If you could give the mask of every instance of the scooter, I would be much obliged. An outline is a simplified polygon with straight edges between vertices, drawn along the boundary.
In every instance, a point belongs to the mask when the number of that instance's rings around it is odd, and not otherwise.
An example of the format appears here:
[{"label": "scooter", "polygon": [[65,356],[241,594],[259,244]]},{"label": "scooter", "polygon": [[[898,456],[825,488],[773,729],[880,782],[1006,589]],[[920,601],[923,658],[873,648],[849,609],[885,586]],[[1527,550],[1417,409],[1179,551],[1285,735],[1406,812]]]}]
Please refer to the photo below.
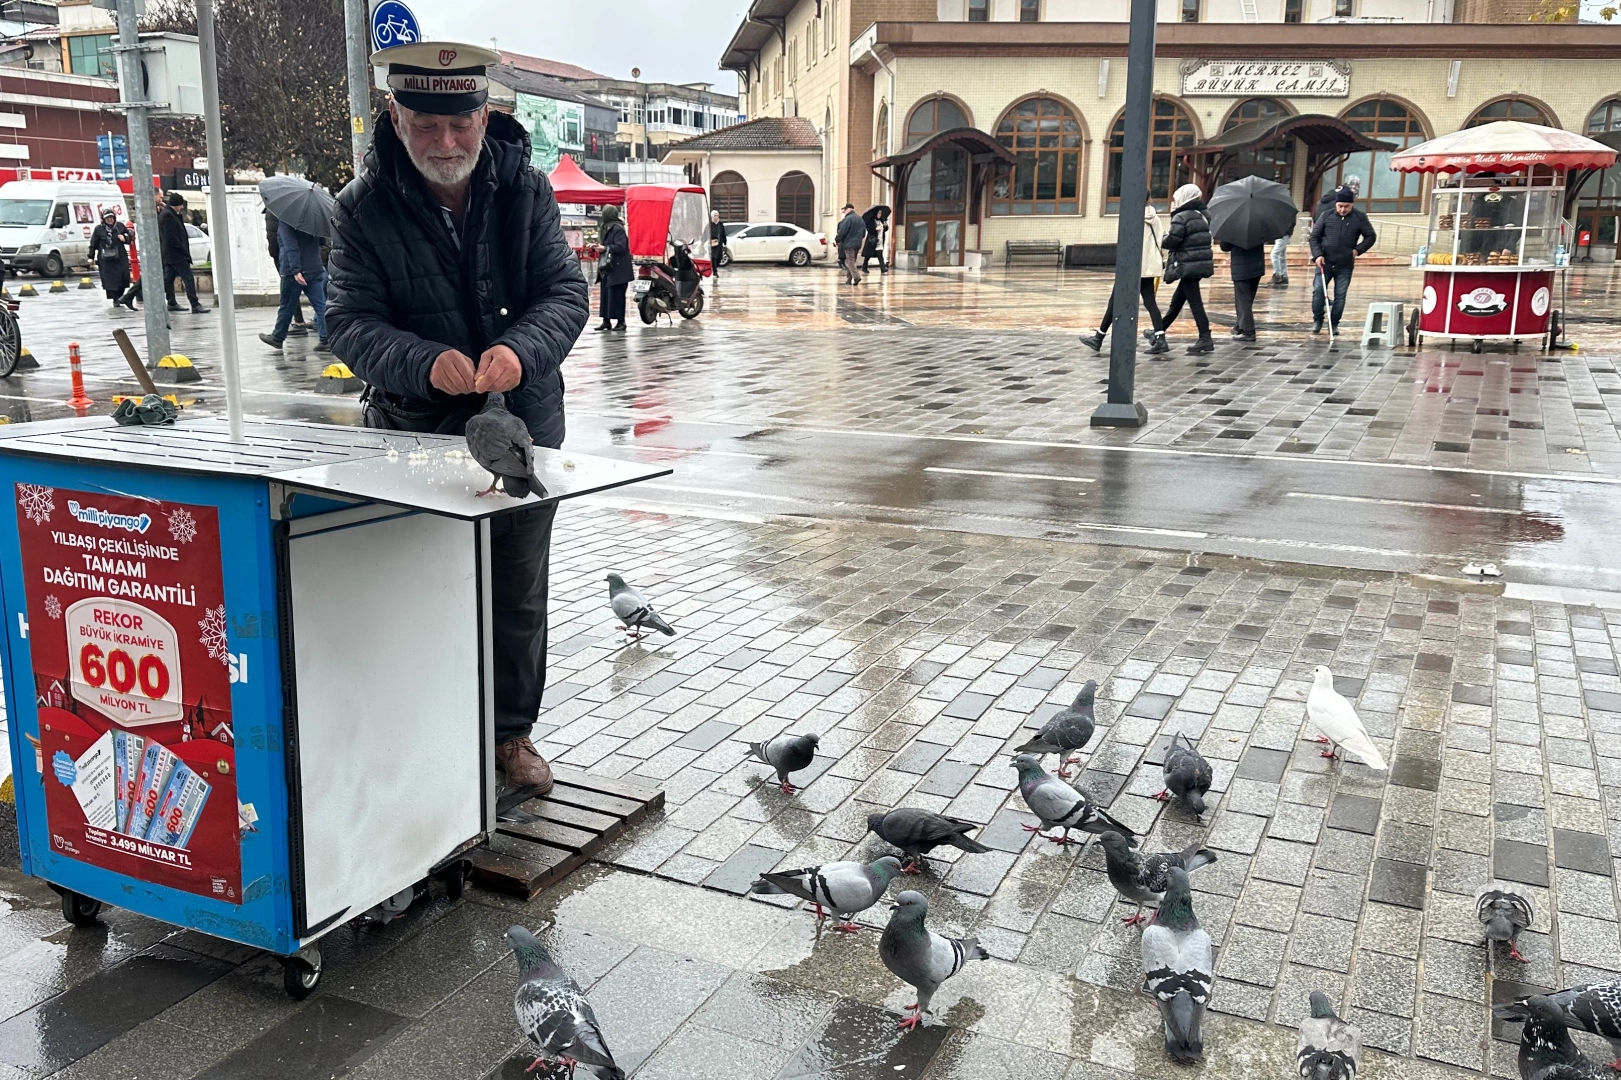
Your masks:
[{"label": "scooter", "polygon": [[694,319],[704,310],[705,297],[701,284],[702,276],[692,259],[685,244],[675,243],[669,262],[641,264],[638,276],[648,282],[646,289],[636,301],[643,324],[653,324],[660,314],[679,313],[683,319]]}]

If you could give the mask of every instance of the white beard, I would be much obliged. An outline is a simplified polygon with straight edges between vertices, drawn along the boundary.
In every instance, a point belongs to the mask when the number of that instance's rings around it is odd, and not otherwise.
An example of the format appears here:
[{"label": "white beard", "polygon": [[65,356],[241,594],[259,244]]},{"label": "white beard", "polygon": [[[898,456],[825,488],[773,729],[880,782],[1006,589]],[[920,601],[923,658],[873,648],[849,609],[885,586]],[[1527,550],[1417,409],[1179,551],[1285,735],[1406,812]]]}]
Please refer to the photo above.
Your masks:
[{"label": "white beard", "polygon": [[443,187],[456,187],[469,179],[477,164],[478,154],[466,154],[456,159],[432,159],[419,156],[412,148],[409,142],[402,139],[411,162],[429,183]]}]

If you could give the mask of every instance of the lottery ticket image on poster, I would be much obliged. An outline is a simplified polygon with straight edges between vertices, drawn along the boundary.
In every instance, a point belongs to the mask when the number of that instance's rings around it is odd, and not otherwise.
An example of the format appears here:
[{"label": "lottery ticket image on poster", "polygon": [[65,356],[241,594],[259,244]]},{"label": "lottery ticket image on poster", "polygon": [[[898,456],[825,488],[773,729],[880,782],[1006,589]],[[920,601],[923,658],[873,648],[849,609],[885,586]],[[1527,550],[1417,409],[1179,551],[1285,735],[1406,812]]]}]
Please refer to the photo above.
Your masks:
[{"label": "lottery ticket image on poster", "polygon": [[17,484],[15,493],[41,753],[46,816],[51,853],[157,884],[240,904],[241,850],[230,686],[233,678],[216,507]]}]

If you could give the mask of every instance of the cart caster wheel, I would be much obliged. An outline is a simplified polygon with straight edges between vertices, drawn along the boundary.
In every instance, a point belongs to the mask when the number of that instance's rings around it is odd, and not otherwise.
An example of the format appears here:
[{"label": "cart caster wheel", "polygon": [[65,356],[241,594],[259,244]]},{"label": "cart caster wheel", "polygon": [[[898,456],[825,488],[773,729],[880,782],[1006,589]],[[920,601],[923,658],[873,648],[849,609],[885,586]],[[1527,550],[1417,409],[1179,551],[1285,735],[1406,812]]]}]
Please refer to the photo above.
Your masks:
[{"label": "cart caster wheel", "polygon": [[289,995],[296,1000],[304,1000],[317,988],[322,974],[321,955],[318,948],[310,948],[301,953],[284,958],[284,988]]},{"label": "cart caster wheel", "polygon": [[1472,352],[1475,354],[1479,354],[1483,353],[1483,341],[1476,339],[1472,345]]},{"label": "cart caster wheel", "polygon": [[1407,330],[1407,346],[1414,349],[1418,348],[1419,338],[1420,312],[1415,306],[1409,319]]},{"label": "cart caster wheel", "polygon": [[467,875],[467,866],[459,861],[440,871],[438,876],[445,888],[447,899],[453,902],[460,900],[464,894]]},{"label": "cart caster wheel", "polygon": [[77,893],[65,890],[61,893],[63,918],[72,925],[81,927],[94,925],[102,908],[102,902]]}]

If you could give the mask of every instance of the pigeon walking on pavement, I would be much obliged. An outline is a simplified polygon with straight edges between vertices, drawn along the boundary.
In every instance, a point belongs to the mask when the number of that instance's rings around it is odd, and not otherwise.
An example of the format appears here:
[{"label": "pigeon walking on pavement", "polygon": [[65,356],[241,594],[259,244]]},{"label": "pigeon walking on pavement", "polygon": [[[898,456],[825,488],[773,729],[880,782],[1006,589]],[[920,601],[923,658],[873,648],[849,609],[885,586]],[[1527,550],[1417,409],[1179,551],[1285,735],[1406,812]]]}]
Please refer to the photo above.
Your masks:
[{"label": "pigeon walking on pavement", "polygon": [[1202,815],[1206,808],[1204,798],[1213,783],[1213,769],[1211,763],[1196,750],[1186,733],[1178,732],[1166,749],[1162,765],[1164,788],[1155,798],[1165,801],[1174,796],[1180,799],[1185,807],[1197,817]]},{"label": "pigeon walking on pavement", "polygon": [[947,938],[930,931],[925,924],[928,902],[922,894],[909,890],[899,894],[879,943],[880,958],[888,970],[917,989],[917,1002],[904,1008],[912,1014],[899,1022],[902,1030],[919,1026],[939,985],[959,971],[968,960],[988,960],[989,955],[975,937]]},{"label": "pigeon walking on pavement", "polygon": [[1621,1071],[1621,977],[1606,981],[1587,984],[1546,995],[1563,1014],[1567,1026],[1580,1028],[1604,1038],[1609,1042],[1615,1057],[1608,1067],[1612,1070]]},{"label": "pigeon walking on pavement", "polygon": [[1170,868],[1169,882],[1157,913],[1142,934],[1141,951],[1146,990],[1156,999],[1163,1020],[1167,1053],[1177,1062],[1192,1063],[1203,1057],[1201,1026],[1213,985],[1212,942],[1194,915],[1187,873],[1180,867]]},{"label": "pigeon walking on pavement", "polygon": [[1058,774],[1060,778],[1068,778],[1071,752],[1080,750],[1090,741],[1095,729],[1094,703],[1097,686],[1096,680],[1087,680],[1072,705],[1058,712],[1046,722],[1034,737],[1016,749],[1014,753],[1030,753],[1038,757],[1052,752],[1060,755]]},{"label": "pigeon walking on pavement", "polygon": [[1178,867],[1188,873],[1217,861],[1215,853],[1195,842],[1182,852],[1141,855],[1134,851],[1123,836],[1111,830],[1099,834],[1098,841],[1105,851],[1108,878],[1121,897],[1137,904],[1136,913],[1121,920],[1127,925],[1137,925],[1147,921],[1142,910],[1148,902],[1160,903],[1169,885],[1171,868]]},{"label": "pigeon walking on pavement", "polygon": [[[1018,771],[1020,793],[1029,808],[1041,822],[1041,827],[1024,825],[1026,831],[1038,832],[1060,826],[1064,831],[1060,837],[1046,836],[1049,841],[1065,845],[1075,842],[1068,835],[1073,828],[1095,835],[1112,829],[1133,843],[1137,838],[1131,829],[1113,818],[1084,793],[1046,773],[1041,767],[1038,758],[1030,754],[1019,754],[1011,763]],[[1089,837],[1083,848],[1083,854],[1092,841]]]},{"label": "pigeon walking on pavement", "polygon": [[533,439],[524,422],[506,408],[503,393],[489,392],[483,410],[466,421],[465,438],[468,451],[478,464],[492,473],[492,484],[479,495],[490,495],[500,486],[508,496],[521,499],[532,493],[544,499],[547,490],[535,474]]},{"label": "pigeon walking on pavement", "polygon": [[1329,998],[1321,990],[1310,993],[1311,1016],[1300,1025],[1297,1056],[1298,1074],[1302,1080],[1355,1080],[1361,1061],[1362,1043],[1360,1027],[1338,1017]]},{"label": "pigeon walking on pavement", "polygon": [[520,1028],[538,1053],[534,1069],[543,1061],[555,1061],[567,1067],[571,1078],[577,1065],[583,1065],[600,1080],[625,1080],[625,1074],[615,1063],[590,1004],[572,978],[558,968],[536,937],[525,927],[514,925],[504,935],[514,951],[519,965],[519,981],[513,1005]]},{"label": "pigeon walking on pavement", "polygon": [[1518,1060],[1521,1080],[1603,1080],[1606,1071],[1585,1056],[1572,1040],[1565,1014],[1549,995],[1537,995],[1493,1007],[1494,1018],[1512,1022],[1523,1022]]},{"label": "pigeon walking on pavement", "polygon": [[625,582],[619,574],[609,573],[606,577],[609,589],[610,607],[623,624],[621,628],[630,633],[633,639],[639,640],[643,635],[643,628],[657,630],[669,636],[675,636],[675,631],[654,609],[645,595]]},{"label": "pigeon walking on pavement", "polygon": [[917,808],[903,807],[884,813],[868,814],[869,830],[907,855],[910,859],[902,868],[902,872],[913,873],[921,872],[921,864],[929,851],[944,843],[970,853],[987,853],[992,849],[964,835],[976,827],[973,823]]},{"label": "pigeon walking on pavement", "polygon": [[754,894],[789,894],[814,903],[818,922],[825,918],[824,906],[841,919],[833,929],[854,934],[861,928],[849,918],[871,907],[880,900],[891,882],[901,871],[901,861],[893,856],[884,856],[869,865],[854,861],[837,862],[797,870],[766,872],[750,887]]},{"label": "pigeon walking on pavement", "polygon": [[1367,733],[1352,704],[1334,689],[1332,672],[1325,664],[1314,668],[1314,682],[1307,698],[1307,711],[1310,722],[1320,733],[1316,741],[1328,744],[1321,756],[1332,759],[1339,758],[1338,749],[1344,748],[1378,772],[1387,769],[1386,762]]},{"label": "pigeon walking on pavement", "polygon": [[1517,949],[1517,936],[1533,922],[1534,912],[1530,900],[1513,890],[1507,882],[1492,880],[1482,885],[1475,893],[1476,914],[1482,926],[1487,948],[1491,949],[1494,942],[1509,942],[1511,958],[1523,962],[1527,959]]},{"label": "pigeon walking on pavement", "polygon": [[795,735],[783,734],[767,741],[747,743],[749,750],[757,759],[773,767],[776,771],[783,794],[793,794],[797,789],[789,780],[790,774],[808,767],[812,763],[819,740],[816,734]]}]

